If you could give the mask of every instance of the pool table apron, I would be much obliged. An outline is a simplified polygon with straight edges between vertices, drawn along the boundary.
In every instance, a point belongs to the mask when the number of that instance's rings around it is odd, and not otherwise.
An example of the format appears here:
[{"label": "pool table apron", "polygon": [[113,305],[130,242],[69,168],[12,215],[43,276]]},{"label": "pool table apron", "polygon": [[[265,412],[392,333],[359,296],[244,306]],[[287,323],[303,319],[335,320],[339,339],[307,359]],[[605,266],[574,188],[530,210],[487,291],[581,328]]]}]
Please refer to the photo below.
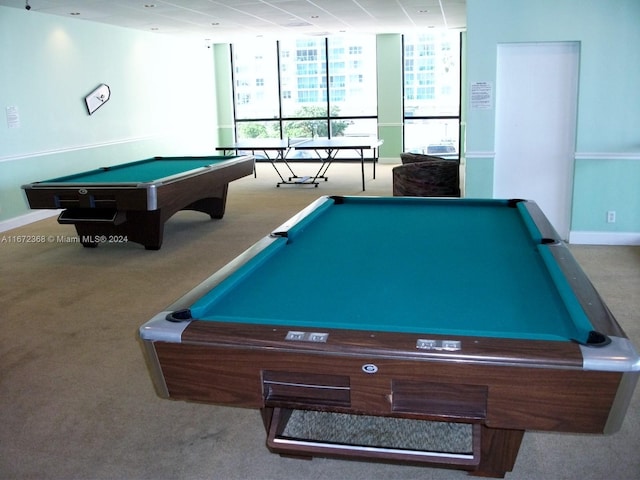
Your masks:
[{"label": "pool table apron", "polygon": [[[377,415],[420,416],[482,423],[491,428],[556,431],[582,433],[603,433],[617,430],[622,420],[617,414],[618,403],[625,411],[637,374],[582,370],[579,347],[574,345],[573,365],[552,367],[541,359],[539,367],[533,362],[520,363],[507,358],[504,364],[495,359],[465,361],[453,356],[449,361],[445,355],[405,353],[390,347],[384,335],[376,335],[385,348],[335,344],[339,332],[330,332],[335,341],[330,349],[316,346],[293,347],[267,339],[248,341],[242,331],[234,338],[233,325],[220,325],[221,334],[217,341],[197,334],[207,326],[195,320],[184,332],[182,343],[146,342],[149,356],[156,359],[159,370],[154,378],[158,392],[162,397],[250,408],[262,408],[270,406],[288,406],[302,408],[328,408],[351,413],[366,412]],[[525,354],[531,351],[533,343],[544,349],[547,342],[522,342]],[[469,339],[466,343],[481,341],[491,349],[492,339]],[[283,390],[270,377],[281,378],[280,383],[290,386]],[[375,374],[365,371],[370,364],[376,367]],[[466,391],[474,395],[459,395]]]}]

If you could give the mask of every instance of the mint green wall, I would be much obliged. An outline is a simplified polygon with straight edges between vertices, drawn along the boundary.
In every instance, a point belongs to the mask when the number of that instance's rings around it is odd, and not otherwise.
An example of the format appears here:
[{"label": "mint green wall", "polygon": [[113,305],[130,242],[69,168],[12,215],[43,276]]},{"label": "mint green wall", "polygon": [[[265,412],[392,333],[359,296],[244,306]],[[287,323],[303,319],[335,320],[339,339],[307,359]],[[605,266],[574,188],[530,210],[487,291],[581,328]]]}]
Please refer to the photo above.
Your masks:
[{"label": "mint green wall", "polygon": [[376,36],[377,76],[378,137],[385,140],[379,151],[380,161],[398,162],[400,154],[403,150],[403,115],[402,40],[402,36],[398,34],[385,34]]},{"label": "mint green wall", "polygon": [[[192,43],[161,35],[10,8],[0,7],[0,218],[1,222],[30,212],[20,185],[78,171],[144,158],[148,156],[211,153],[216,142],[215,115],[216,104],[213,89],[213,53],[200,42]],[[102,82],[110,86],[112,99],[89,117],[83,98]],[[20,128],[9,128],[6,118],[6,107],[18,107]]]},{"label": "mint green wall", "polygon": [[[590,159],[578,159],[579,168],[576,168],[575,178],[574,197],[582,199],[591,199],[591,201],[582,201],[575,204],[573,211],[574,216],[573,221],[574,225],[580,225],[582,231],[631,232],[639,232],[640,214],[640,160],[614,159],[603,160],[598,158]],[[616,220],[615,224],[606,223],[606,211],[616,211]],[[595,204],[603,205],[595,215],[591,207]]]},{"label": "mint green wall", "polygon": [[231,49],[230,44],[213,44],[216,82],[217,113],[216,117],[219,145],[229,145],[235,141],[235,131],[233,105],[233,96],[231,62]]},{"label": "mint green wall", "polygon": [[[467,67],[468,83],[483,81],[493,82],[495,91],[497,44],[514,42],[579,41],[581,45],[576,154],[572,222],[571,232],[640,232],[640,211],[637,191],[640,180],[640,91],[638,84],[640,77],[640,0],[467,0]],[[467,110],[466,148],[467,152],[466,196],[492,196],[492,188],[495,110]],[[617,212],[616,224],[606,224],[606,213],[609,209]]]}]

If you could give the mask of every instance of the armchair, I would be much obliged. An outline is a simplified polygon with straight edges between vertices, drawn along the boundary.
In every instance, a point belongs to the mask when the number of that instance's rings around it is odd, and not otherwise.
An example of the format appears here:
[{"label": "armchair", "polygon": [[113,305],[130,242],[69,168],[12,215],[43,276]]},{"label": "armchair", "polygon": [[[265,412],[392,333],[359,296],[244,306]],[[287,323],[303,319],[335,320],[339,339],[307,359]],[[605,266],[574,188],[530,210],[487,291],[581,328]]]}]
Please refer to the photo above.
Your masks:
[{"label": "armchair", "polygon": [[393,196],[460,197],[460,179],[459,162],[455,160],[449,160],[434,156],[406,153],[401,153],[401,159],[403,164],[392,169],[393,181]]}]

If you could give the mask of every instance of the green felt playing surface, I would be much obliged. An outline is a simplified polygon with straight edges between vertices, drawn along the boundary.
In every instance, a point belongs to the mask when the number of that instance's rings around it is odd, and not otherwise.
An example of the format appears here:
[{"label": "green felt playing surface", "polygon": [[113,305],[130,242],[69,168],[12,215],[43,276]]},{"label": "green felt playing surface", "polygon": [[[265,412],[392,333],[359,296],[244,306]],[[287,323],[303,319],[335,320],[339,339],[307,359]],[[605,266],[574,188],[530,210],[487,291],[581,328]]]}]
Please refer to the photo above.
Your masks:
[{"label": "green felt playing surface", "polygon": [[208,157],[166,157],[152,158],[106,168],[102,168],[49,180],[40,183],[79,183],[83,184],[98,183],[147,183],[219,163],[236,157],[222,156],[212,156]]},{"label": "green felt playing surface", "polygon": [[548,246],[540,243],[539,234],[522,208],[513,208],[497,201],[425,202],[409,198],[371,199],[352,197],[342,205],[329,200],[290,230],[287,238],[280,238],[221,284],[192,305],[194,319],[329,328],[559,340],[585,337],[592,326],[581,310],[572,304],[571,292],[549,265]]}]

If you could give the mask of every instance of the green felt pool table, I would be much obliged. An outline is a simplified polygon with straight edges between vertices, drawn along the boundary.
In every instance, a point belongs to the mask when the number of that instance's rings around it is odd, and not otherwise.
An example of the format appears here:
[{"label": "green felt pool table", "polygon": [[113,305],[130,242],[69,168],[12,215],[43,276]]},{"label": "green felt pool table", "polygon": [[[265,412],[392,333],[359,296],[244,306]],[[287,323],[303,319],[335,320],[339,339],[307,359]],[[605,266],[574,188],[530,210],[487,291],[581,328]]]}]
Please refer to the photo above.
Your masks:
[{"label": "green felt pool table", "polygon": [[194,210],[209,214],[211,218],[221,219],[225,212],[228,183],[253,172],[254,160],[253,156],[208,156],[188,157],[156,157],[23,185],[30,207],[34,209],[65,209],[57,219],[61,224],[74,224],[81,243],[88,248],[107,242],[116,243],[133,242],[140,243],[150,250],[159,250],[163,241],[164,223],[179,210]]},{"label": "green felt pool table", "polygon": [[[168,398],[261,409],[270,450],[284,454],[365,457],[453,466],[481,475],[502,476],[513,468],[524,430],[594,433],[615,432],[620,426],[640,373],[639,355],[563,242],[534,202],[518,200],[435,199],[400,197],[322,197],[141,327],[140,333],[158,393]],[[380,418],[445,425],[456,439],[468,429],[467,446],[427,450],[378,440],[336,437],[336,431],[359,430]],[[331,424],[323,436],[306,433],[319,426],[292,427],[302,417]],[[420,424],[418,433],[432,429]]]}]

